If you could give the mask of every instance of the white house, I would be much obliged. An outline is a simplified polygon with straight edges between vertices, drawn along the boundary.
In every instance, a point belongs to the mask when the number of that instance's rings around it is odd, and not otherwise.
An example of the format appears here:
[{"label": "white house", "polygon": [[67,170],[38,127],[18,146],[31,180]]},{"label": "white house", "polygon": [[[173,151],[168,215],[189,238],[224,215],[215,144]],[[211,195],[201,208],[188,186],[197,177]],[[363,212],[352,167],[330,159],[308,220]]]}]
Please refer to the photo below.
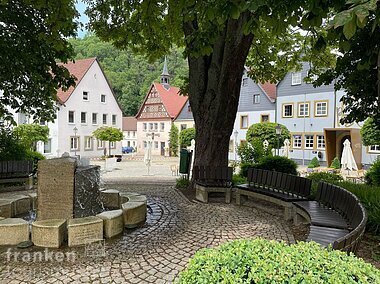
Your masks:
[{"label": "white house", "polygon": [[355,124],[340,125],[340,120],[344,114],[342,111],[343,107],[340,100],[345,93],[342,91],[335,92],[333,84],[320,86],[315,89],[312,84],[305,82],[309,68],[308,63],[303,63],[303,69],[298,72],[289,72],[277,86],[277,122],[286,126],[291,133],[291,143],[290,158],[301,164],[307,165],[313,157],[317,157],[322,165],[330,165],[333,159],[337,156],[340,160],[343,149],[343,142],[347,139],[351,141],[351,145],[356,162],[359,167],[367,167],[372,164],[380,153],[380,145],[375,145],[368,147],[362,146],[360,131],[361,123]]},{"label": "white house", "polygon": [[122,127],[123,133],[123,137],[122,146],[125,147],[133,147],[135,150],[137,146],[137,119],[134,117],[123,117]]},{"label": "white house", "polygon": [[[96,58],[87,58],[89,59],[78,60],[74,63],[63,64],[76,79],[76,87],[72,87],[65,91],[59,90],[57,94],[59,110],[57,112],[55,121],[47,123],[50,131],[49,136],[49,141],[46,143],[39,142],[36,149],[48,158],[61,156],[65,151],[72,155],[79,155],[82,157],[96,157],[108,152],[108,142],[96,140],[92,135],[93,131],[102,126],[110,126],[122,129],[122,112],[117,102],[109,83]],[[20,124],[30,122],[25,114],[20,113],[16,113],[15,121]],[[121,154],[121,142],[111,143],[112,150],[111,154]],[[40,123],[45,125],[45,121]]]}]

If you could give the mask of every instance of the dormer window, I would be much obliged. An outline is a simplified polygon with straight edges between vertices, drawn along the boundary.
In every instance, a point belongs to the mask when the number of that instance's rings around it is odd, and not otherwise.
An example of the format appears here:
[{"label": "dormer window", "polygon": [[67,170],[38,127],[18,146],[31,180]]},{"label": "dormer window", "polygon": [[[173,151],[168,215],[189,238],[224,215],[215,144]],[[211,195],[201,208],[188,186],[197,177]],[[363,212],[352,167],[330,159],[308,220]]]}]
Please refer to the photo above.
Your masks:
[{"label": "dormer window", "polygon": [[83,93],[82,97],[84,101],[89,101],[89,93],[87,91],[83,91]]},{"label": "dormer window", "polygon": [[292,75],[292,85],[300,85],[302,82],[302,73],[300,72],[293,72]]},{"label": "dormer window", "polygon": [[106,102],[106,95],[105,94],[101,94],[101,102],[104,103]]},{"label": "dormer window", "polygon": [[248,84],[248,78],[243,78],[242,82],[242,86],[247,86]]},{"label": "dormer window", "polygon": [[191,107],[192,106],[188,105],[188,112],[192,112]]},{"label": "dormer window", "polygon": [[259,104],[260,102],[260,94],[254,94],[253,97],[253,104]]}]

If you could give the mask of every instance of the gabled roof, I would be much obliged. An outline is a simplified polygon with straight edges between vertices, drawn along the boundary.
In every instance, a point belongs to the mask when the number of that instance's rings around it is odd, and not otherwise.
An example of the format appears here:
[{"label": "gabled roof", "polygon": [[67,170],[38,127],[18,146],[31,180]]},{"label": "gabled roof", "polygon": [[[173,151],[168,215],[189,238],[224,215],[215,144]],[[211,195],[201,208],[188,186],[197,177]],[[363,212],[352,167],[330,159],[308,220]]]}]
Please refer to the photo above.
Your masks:
[{"label": "gabled roof", "polygon": [[[77,60],[75,62],[70,62],[66,64],[60,64],[63,65],[68,70],[70,74],[76,77],[75,81],[76,85],[77,86],[83,78],[94,62],[98,60],[94,57],[92,58]],[[75,87],[71,86],[68,90],[64,91],[60,88],[57,92],[57,97],[60,103],[65,103],[69,98],[75,89]]]},{"label": "gabled roof", "polygon": [[264,91],[270,99],[274,101],[276,98],[276,84],[275,84],[268,82],[264,82],[266,83],[261,83],[259,84],[260,86]]},{"label": "gabled roof", "polygon": [[137,131],[137,119],[134,117],[123,117],[122,122],[122,130],[125,131]]},{"label": "gabled roof", "polygon": [[173,119],[177,117],[186,102],[188,98],[189,97],[180,95],[180,89],[176,87],[171,86],[167,89],[161,84],[157,82],[153,82],[150,89],[146,96],[142,105],[141,106],[139,111],[136,116],[137,118],[141,113],[142,111],[146,101],[153,87],[154,87],[159,95],[166,110],[169,116]]}]

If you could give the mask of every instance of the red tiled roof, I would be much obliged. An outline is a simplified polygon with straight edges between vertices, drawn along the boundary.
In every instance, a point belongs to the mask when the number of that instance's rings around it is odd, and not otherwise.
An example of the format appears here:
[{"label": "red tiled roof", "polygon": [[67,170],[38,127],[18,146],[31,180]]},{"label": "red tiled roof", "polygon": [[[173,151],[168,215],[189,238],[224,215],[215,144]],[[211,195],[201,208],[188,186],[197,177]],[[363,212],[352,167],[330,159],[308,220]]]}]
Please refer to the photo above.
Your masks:
[{"label": "red tiled roof", "polygon": [[176,87],[170,86],[170,88],[169,89],[165,89],[163,85],[157,82],[154,82],[153,84],[156,90],[159,94],[162,101],[167,111],[171,118],[175,118],[179,113],[189,97],[180,95],[180,89]]},{"label": "red tiled roof", "polygon": [[[67,68],[71,75],[74,75],[76,78],[75,84],[78,85],[86,73],[92,65],[96,60],[96,57],[91,58],[78,60],[74,61],[76,63],[70,62],[66,64],[61,64],[66,68]],[[68,90],[64,91],[60,88],[57,92],[57,96],[58,100],[62,103],[64,103],[68,100],[75,88],[76,87],[70,87]]]},{"label": "red tiled roof", "polygon": [[123,117],[122,122],[122,130],[125,131],[137,131],[137,119],[134,117]]},{"label": "red tiled roof", "polygon": [[269,97],[273,100],[277,99],[276,98],[276,84],[275,84],[268,82],[264,82],[266,83],[260,83],[261,88],[262,88]]}]

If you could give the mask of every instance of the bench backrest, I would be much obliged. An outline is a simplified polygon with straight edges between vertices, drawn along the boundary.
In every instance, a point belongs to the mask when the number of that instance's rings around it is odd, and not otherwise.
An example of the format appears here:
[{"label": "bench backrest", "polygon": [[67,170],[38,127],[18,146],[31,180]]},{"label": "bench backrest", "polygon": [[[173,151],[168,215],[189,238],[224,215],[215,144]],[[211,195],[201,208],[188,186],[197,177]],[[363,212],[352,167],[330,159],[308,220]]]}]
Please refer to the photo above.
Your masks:
[{"label": "bench backrest", "polygon": [[343,250],[349,252],[356,252],[361,238],[364,233],[367,220],[367,214],[365,209],[356,196],[347,190],[335,185],[329,184],[325,182],[319,182],[316,196],[316,200],[340,213],[348,222],[350,225],[351,232],[345,236],[338,239],[333,243],[333,248]]},{"label": "bench backrest", "polygon": [[311,186],[311,180],[301,177],[293,175],[280,172],[271,171],[260,169],[253,168],[249,168],[247,178],[250,186],[255,186],[274,189],[296,195],[306,197],[310,196]]},{"label": "bench backrest", "polygon": [[232,182],[233,168],[231,167],[222,167],[200,166],[196,166],[194,167],[193,168],[193,178],[195,181],[199,181],[208,183],[213,184],[227,186]]},{"label": "bench backrest", "polygon": [[20,161],[0,161],[0,176],[5,177],[15,175],[21,175],[26,174],[24,175],[31,174],[33,171],[33,161],[29,160],[24,160]]}]

